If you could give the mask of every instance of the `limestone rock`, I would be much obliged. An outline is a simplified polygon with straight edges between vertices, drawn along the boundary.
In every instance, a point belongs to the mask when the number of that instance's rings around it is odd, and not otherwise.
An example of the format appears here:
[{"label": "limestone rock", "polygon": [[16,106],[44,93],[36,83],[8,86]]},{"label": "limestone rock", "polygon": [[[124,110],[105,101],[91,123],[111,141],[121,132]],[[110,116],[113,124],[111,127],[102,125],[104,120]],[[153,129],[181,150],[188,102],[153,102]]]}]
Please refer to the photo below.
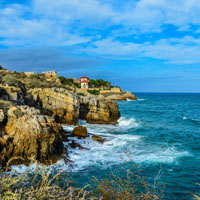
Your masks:
[{"label": "limestone rock", "polygon": [[[49,116],[41,115],[39,110],[25,106],[12,106],[7,112],[7,123],[4,128],[6,135],[2,140],[0,144],[1,148],[0,153],[0,157],[4,156],[5,162],[14,157],[22,157],[25,161],[21,163],[28,163],[28,159],[32,157],[33,158],[45,164],[50,164],[56,161],[62,153],[63,149],[62,137],[60,133],[62,129],[60,124],[55,123],[54,119]],[[7,149],[9,152],[7,153]],[[3,147],[2,142],[4,145]]]},{"label": "limestone rock", "polygon": [[37,105],[39,105],[45,114],[51,115],[55,118],[57,122],[64,124],[69,124],[78,125],[78,119],[85,119],[88,123],[107,124],[116,124],[120,116],[119,110],[117,104],[109,101],[107,101],[103,98],[97,98],[96,96],[85,93],[84,94],[78,93],[64,89],[60,88],[46,88],[42,89],[33,89],[29,91]]},{"label": "limestone rock", "polygon": [[73,133],[74,136],[83,137],[87,137],[88,135],[86,127],[80,126],[78,126],[74,128]]},{"label": "limestone rock", "polygon": [[121,101],[129,99],[133,100],[137,100],[137,97],[131,93],[130,92],[122,91],[119,93],[106,93],[104,94],[105,98],[105,99],[110,100],[114,100],[119,101],[123,100]]},{"label": "limestone rock", "polygon": [[77,97],[72,93],[64,89],[49,88],[45,88],[43,89],[33,89],[29,91],[33,96],[34,101],[41,105],[41,109],[48,114],[50,114],[55,118],[57,122],[59,122],[63,124],[71,124],[75,125],[78,123],[79,111],[78,113],[79,102]]},{"label": "limestone rock", "polygon": [[4,121],[4,116],[5,118],[3,110],[1,108],[0,110],[0,123]]},{"label": "limestone rock", "polygon": [[94,135],[92,137],[93,140],[101,143],[104,143],[105,141],[102,137]]},{"label": "limestone rock", "polygon": [[120,113],[118,108],[118,104],[101,98],[94,98],[93,95],[88,95],[86,96],[80,96],[80,108],[79,115],[80,119],[85,119],[88,123],[95,124],[116,124],[118,119],[120,118]]}]

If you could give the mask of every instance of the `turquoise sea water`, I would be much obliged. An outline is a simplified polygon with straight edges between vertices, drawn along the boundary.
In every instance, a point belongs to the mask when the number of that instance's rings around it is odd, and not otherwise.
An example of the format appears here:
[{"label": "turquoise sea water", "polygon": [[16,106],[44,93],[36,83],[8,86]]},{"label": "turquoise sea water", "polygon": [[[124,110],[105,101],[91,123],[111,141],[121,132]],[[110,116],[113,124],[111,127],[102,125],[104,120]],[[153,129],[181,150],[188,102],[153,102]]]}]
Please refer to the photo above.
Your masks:
[{"label": "turquoise sea water", "polygon": [[[140,163],[146,176],[154,180],[161,168],[161,175],[158,180],[158,182],[165,184],[165,199],[185,200],[193,198],[188,192],[193,192],[197,194],[200,192],[200,101],[200,94],[146,94],[139,93],[135,95],[139,98],[139,101],[130,101],[118,102],[121,115],[118,126],[108,125],[90,125],[83,121],[79,122],[88,128],[88,132],[101,136],[107,140],[103,145],[94,141],[90,138],[80,140],[73,138],[88,150],[69,149],[69,158],[72,162],[66,164],[61,159],[54,167],[55,170],[62,169],[66,170],[76,180],[80,186],[90,182],[92,177],[95,176],[100,179],[105,177],[116,164],[120,163],[125,165],[123,159],[128,160],[128,156],[132,158],[134,163]],[[62,126],[67,130],[72,130],[73,126]],[[66,147],[69,144],[65,143]]]}]

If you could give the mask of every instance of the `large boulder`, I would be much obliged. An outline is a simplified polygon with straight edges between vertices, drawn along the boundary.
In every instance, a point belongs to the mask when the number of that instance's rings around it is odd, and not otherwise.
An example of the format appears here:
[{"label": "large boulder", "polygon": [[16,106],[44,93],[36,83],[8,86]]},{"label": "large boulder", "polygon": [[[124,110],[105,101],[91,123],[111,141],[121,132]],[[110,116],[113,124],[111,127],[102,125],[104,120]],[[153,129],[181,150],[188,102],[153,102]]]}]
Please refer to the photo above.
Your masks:
[{"label": "large boulder", "polygon": [[80,126],[78,126],[74,128],[73,133],[74,136],[83,137],[87,137],[88,135],[86,127]]},{"label": "large boulder", "polygon": [[50,164],[56,162],[59,158],[63,151],[62,137],[60,133],[62,130],[61,125],[56,123],[53,118],[49,116],[41,115],[39,110],[26,106],[13,106],[6,112],[7,118],[7,122],[4,128],[5,135],[0,141],[0,157],[2,161],[7,162],[11,158],[22,158],[20,162],[23,163],[29,163],[31,158],[39,161],[45,164]]}]

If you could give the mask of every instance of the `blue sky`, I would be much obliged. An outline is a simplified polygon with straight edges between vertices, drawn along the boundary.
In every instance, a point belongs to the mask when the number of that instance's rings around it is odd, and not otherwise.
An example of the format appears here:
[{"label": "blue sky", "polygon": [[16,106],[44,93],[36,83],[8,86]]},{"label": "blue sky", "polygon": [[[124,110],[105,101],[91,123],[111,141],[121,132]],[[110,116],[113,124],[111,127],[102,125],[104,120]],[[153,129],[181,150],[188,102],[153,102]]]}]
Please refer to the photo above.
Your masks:
[{"label": "blue sky", "polygon": [[11,70],[22,71],[38,71],[50,69],[56,69],[60,75],[64,75],[68,77],[79,77],[83,75],[87,75],[91,78],[101,78],[109,80],[115,85],[119,85],[124,89],[130,90],[134,92],[200,92],[200,0],[194,0],[83,0],[4,0],[0,0],[0,64]]}]

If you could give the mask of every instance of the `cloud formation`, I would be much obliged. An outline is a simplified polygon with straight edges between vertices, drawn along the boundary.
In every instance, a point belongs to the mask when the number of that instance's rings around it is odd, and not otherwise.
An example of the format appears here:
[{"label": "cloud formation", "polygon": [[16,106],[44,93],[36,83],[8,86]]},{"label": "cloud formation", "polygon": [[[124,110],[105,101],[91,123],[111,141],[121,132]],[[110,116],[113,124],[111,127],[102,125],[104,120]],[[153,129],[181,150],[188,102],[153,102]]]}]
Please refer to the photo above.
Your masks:
[{"label": "cloud formation", "polygon": [[[113,59],[133,59],[150,58],[163,60],[167,63],[178,64],[187,64],[200,63],[199,55],[200,51],[199,43],[200,39],[199,35],[200,25],[200,0],[136,0],[123,2],[118,0],[82,0],[59,0],[55,1],[51,0],[32,0],[30,4],[10,4],[5,1],[0,1],[0,45],[4,48],[42,48],[50,46],[55,48],[60,47],[68,48],[71,53],[74,54],[93,56],[100,58]],[[169,32],[169,26],[171,26],[171,32]]]}]

